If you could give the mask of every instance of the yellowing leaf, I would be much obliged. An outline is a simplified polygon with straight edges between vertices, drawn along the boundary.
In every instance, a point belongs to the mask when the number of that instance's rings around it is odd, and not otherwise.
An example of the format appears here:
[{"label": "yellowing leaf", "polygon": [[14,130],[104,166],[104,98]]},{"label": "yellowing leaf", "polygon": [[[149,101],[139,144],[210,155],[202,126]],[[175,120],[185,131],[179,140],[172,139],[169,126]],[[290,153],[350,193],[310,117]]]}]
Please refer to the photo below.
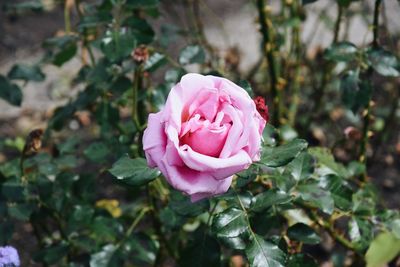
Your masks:
[{"label": "yellowing leaf", "polygon": [[378,267],[385,266],[385,264],[389,262],[394,258],[400,253],[400,239],[396,238],[393,233],[387,232],[383,232],[376,237],[372,242],[366,254],[367,267]]}]

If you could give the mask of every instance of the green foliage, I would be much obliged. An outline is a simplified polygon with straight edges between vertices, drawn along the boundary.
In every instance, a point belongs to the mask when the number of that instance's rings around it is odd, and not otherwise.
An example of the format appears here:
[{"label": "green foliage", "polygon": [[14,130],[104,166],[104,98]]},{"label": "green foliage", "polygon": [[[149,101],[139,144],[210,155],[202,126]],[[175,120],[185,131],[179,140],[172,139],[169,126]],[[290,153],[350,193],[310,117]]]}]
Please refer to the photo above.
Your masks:
[{"label": "green foliage", "polygon": [[150,169],[147,165],[146,160],[140,158],[132,159],[125,155],[116,162],[109,171],[113,175],[118,179],[129,185],[136,186],[146,184],[151,181],[158,177],[160,173],[154,169]]}]

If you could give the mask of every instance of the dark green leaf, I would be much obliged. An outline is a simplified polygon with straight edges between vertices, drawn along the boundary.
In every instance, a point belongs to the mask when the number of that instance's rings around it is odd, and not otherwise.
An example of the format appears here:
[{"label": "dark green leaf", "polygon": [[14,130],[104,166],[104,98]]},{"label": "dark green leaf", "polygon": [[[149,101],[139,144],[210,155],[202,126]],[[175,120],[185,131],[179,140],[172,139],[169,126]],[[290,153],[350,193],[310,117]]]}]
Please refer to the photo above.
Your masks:
[{"label": "dark green leaf", "polygon": [[298,253],[298,254],[291,255],[288,261],[288,267],[317,267],[319,266],[314,259],[307,255]]},{"label": "dark green leaf", "polygon": [[136,8],[145,8],[152,7],[158,5],[159,1],[160,0],[127,0],[126,3],[128,6]]},{"label": "dark green leaf", "polygon": [[110,151],[106,145],[102,142],[94,142],[96,143],[92,143],[89,147],[84,150],[84,154],[86,157],[92,161],[96,162],[100,162],[106,158],[110,153]]},{"label": "dark green leaf", "polygon": [[246,216],[242,210],[235,208],[229,208],[222,212],[217,214],[213,219],[212,227],[213,231],[222,242],[228,245],[239,246],[237,247],[232,247],[238,249],[243,248],[243,242],[240,236],[248,231],[247,225]]},{"label": "dark green leaf", "polygon": [[303,152],[291,162],[288,164],[287,168],[288,170],[294,178],[298,181],[306,179],[310,177],[314,171],[314,161],[313,157],[309,154],[305,152]]},{"label": "dark green leaf", "polygon": [[367,52],[370,66],[377,72],[382,75],[384,76],[393,77],[399,77],[400,75],[400,62],[396,56],[392,53],[388,51],[381,48],[377,48],[379,49],[373,49]]},{"label": "dark green leaf", "polygon": [[119,61],[129,56],[132,52],[136,44],[136,40],[130,31],[124,32],[126,31],[108,31],[105,35],[101,43],[101,49],[103,53],[109,60],[113,62],[115,61]]},{"label": "dark green leaf", "polygon": [[68,244],[64,243],[60,243],[60,244],[50,246],[39,251],[34,255],[34,260],[37,261],[46,263],[52,265],[57,263],[63,259],[67,254],[68,252]]},{"label": "dark green leaf", "polygon": [[335,203],[335,206],[342,210],[347,211],[351,210],[351,206],[352,196],[353,192],[344,179],[338,176],[334,175],[327,175],[320,178],[319,185],[323,188],[330,192]]},{"label": "dark green leaf", "polygon": [[284,267],[285,265],[286,256],[284,252],[280,250],[278,246],[272,243],[265,241],[261,236],[255,235],[250,238],[250,244],[246,248],[246,254],[249,261],[251,267]]},{"label": "dark green leaf", "polygon": [[373,238],[373,226],[371,222],[365,219],[356,217],[354,217],[350,220],[349,225],[349,235],[351,240],[357,249],[361,250],[365,250],[370,244]]},{"label": "dark green leaf", "polygon": [[204,63],[205,59],[205,53],[202,47],[198,45],[189,45],[182,49],[179,56],[179,63],[183,65],[185,65],[195,63]]},{"label": "dark green leaf", "polygon": [[359,78],[359,71],[350,71],[344,75],[341,80],[340,84],[340,88],[342,92],[342,100],[346,107],[350,109],[355,113],[361,108],[365,108],[370,100],[371,89],[369,85],[369,82],[365,81],[361,81]]},{"label": "dark green leaf", "polygon": [[308,152],[317,160],[317,164],[324,167],[324,169],[329,169],[330,173],[346,178],[349,177],[349,174],[345,167],[341,164],[336,162],[331,152],[328,148],[318,147],[313,147],[308,150]]},{"label": "dark green leaf", "polygon": [[25,188],[22,184],[15,180],[9,180],[2,184],[1,190],[2,194],[7,200],[12,201],[21,201],[25,199],[26,197],[26,193]]},{"label": "dark green leaf", "polygon": [[101,251],[95,254],[91,255],[90,263],[90,267],[111,267],[115,265],[112,265],[113,256],[117,249],[117,246],[116,246],[112,244],[107,244],[109,245],[104,246]]},{"label": "dark green leaf", "polygon": [[353,44],[349,42],[341,42],[333,44],[328,48],[326,49],[325,54],[325,58],[336,61],[347,62],[353,60],[356,56],[358,51],[357,47]]},{"label": "dark green leaf", "polygon": [[10,217],[23,221],[28,221],[30,217],[30,216],[34,210],[34,206],[32,204],[26,203],[22,203],[20,204],[13,204],[8,206],[8,213]]},{"label": "dark green leaf", "polygon": [[22,101],[22,93],[20,87],[16,85],[9,82],[7,78],[1,75],[0,76],[0,97],[12,105],[19,106],[21,105]]},{"label": "dark green leaf", "polygon": [[52,63],[57,66],[59,67],[74,57],[77,51],[77,45],[75,44],[71,44],[67,46],[66,46],[60,51],[54,55]]},{"label": "dark green leaf", "polygon": [[212,237],[203,232],[204,230],[196,232],[196,239],[192,240],[182,252],[179,266],[186,267],[205,267],[203,266],[212,267],[221,267],[221,250],[219,245],[217,241]]},{"label": "dark green leaf", "polygon": [[269,167],[278,167],[286,165],[299,155],[301,151],[307,148],[307,141],[300,139],[296,139],[283,145],[275,147],[264,147],[260,163]]},{"label": "dark green leaf", "polygon": [[316,2],[317,1],[319,0],[302,0],[302,4],[305,5]]},{"label": "dark green leaf", "polygon": [[135,39],[137,40],[138,44],[147,44],[151,43],[153,39],[155,34],[152,28],[148,22],[146,20],[137,18],[138,17],[130,17],[124,21],[123,25],[129,26]]},{"label": "dark green leaf", "polygon": [[258,212],[270,207],[274,205],[278,205],[280,204],[287,203],[291,200],[291,196],[284,192],[277,189],[271,189],[263,193],[259,194],[253,199],[251,207],[251,210]]},{"label": "dark green leaf", "polygon": [[7,242],[11,239],[14,232],[14,227],[15,223],[11,221],[3,221],[1,222],[0,223],[0,244],[2,244],[9,243]]},{"label": "dark green leaf", "polygon": [[15,64],[12,68],[8,74],[8,78],[11,79],[19,79],[29,81],[43,81],[45,78],[45,76],[39,67],[40,66],[32,66],[20,64]]},{"label": "dark green leaf", "polygon": [[334,209],[334,201],[332,197],[330,192],[320,187],[316,184],[312,183],[312,184],[301,185],[297,186],[298,193],[299,193],[301,198],[305,201],[309,202],[315,206],[318,207],[324,212],[331,215]]},{"label": "dark green leaf", "polygon": [[318,235],[312,228],[305,224],[301,223],[298,223],[288,228],[287,233],[288,237],[291,239],[296,240],[302,242],[306,244],[310,244],[314,245],[320,243],[321,239]]},{"label": "dark green leaf", "polygon": [[175,213],[183,216],[194,217],[203,213],[209,210],[209,201],[206,199],[193,203],[190,200],[190,198],[177,191],[173,191],[171,194],[171,198],[170,201],[169,206]]},{"label": "dark green leaf", "polygon": [[160,174],[159,170],[154,169],[150,169],[147,165],[146,160],[142,158],[131,159],[128,155],[125,155],[116,162],[109,171],[113,175],[118,179],[130,185],[137,186],[145,184],[157,178]]},{"label": "dark green leaf", "polygon": [[158,252],[159,248],[159,242],[147,235],[142,233],[139,233],[132,236],[127,240],[122,248],[125,255],[134,262],[135,266],[154,266]]},{"label": "dark green leaf", "polygon": [[254,98],[254,93],[252,89],[251,84],[246,80],[241,80],[238,82],[238,86],[242,87],[249,95],[252,98]]}]

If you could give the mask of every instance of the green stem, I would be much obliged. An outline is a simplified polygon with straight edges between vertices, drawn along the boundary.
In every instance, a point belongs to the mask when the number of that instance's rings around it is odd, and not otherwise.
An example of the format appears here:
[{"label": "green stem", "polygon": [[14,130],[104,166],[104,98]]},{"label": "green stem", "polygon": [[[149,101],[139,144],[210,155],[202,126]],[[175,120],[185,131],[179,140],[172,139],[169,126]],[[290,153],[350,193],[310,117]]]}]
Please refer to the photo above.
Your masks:
[{"label": "green stem", "polygon": [[65,31],[66,35],[70,34],[71,30],[71,21],[70,17],[69,2],[68,0],[65,0],[64,9],[64,15]]},{"label": "green stem", "polygon": [[373,28],[373,43],[372,43],[374,47],[376,47],[378,46],[379,28],[379,17],[380,9],[382,1],[383,0],[376,0],[375,3],[374,13]]},{"label": "green stem", "polygon": [[358,254],[359,253],[357,250],[349,240],[337,232],[335,228],[334,229],[334,225],[327,221],[323,220],[322,216],[321,218],[313,209],[315,208],[307,205],[307,204],[296,201],[295,205],[296,204],[305,211],[309,218],[316,224],[328,232],[332,238],[342,245],[348,249],[353,251],[357,253]]},{"label": "green stem", "polygon": [[333,43],[336,43],[338,40],[340,30],[340,26],[343,14],[343,8],[338,2],[338,15],[335,24],[334,34]]},{"label": "green stem", "polygon": [[[292,37],[293,35],[293,47],[294,45],[293,51],[295,59],[295,67],[293,79],[292,89],[293,87],[291,104],[289,109],[288,118],[289,125],[293,127],[295,126],[296,118],[297,113],[300,100],[300,85],[301,63],[301,47],[300,30],[299,26],[293,27]],[[298,3],[296,1],[292,3],[291,12],[290,16],[295,16],[295,12],[298,7],[294,5]]]},{"label": "green stem", "polygon": [[273,109],[272,120],[276,127],[279,127],[281,113],[280,109],[281,103],[281,93],[278,87],[278,73],[274,56],[273,42],[271,36],[269,24],[272,23],[267,18],[265,8],[266,7],[265,0],[257,0],[257,6],[259,17],[259,22],[261,27],[261,31],[263,39],[263,49],[264,55],[268,63],[270,80],[271,91],[273,102]]},{"label": "green stem", "polygon": [[134,123],[139,132],[140,131],[142,127],[141,127],[138,114],[138,91],[140,87],[141,82],[142,66],[138,66],[134,72],[133,78],[132,97],[132,111],[131,116]]},{"label": "green stem", "polygon": [[139,223],[143,218],[145,214],[151,210],[152,209],[148,207],[144,207],[140,212],[136,218],[135,218],[122,239],[121,239],[117,245],[119,247],[130,237],[133,232],[133,231]]}]

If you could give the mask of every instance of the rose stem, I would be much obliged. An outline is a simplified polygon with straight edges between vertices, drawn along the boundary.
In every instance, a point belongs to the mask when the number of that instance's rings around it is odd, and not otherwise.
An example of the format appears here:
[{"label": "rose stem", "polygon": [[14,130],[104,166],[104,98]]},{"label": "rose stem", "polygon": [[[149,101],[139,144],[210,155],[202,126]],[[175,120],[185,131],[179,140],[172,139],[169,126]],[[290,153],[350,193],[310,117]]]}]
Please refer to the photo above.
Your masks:
[{"label": "rose stem", "polygon": [[[372,94],[372,89],[369,93],[369,100],[366,108],[363,113],[363,124],[362,138],[360,146],[360,150],[359,161],[366,165],[367,163],[367,147],[369,139],[369,128],[371,120],[371,116],[372,100],[371,102]],[[376,0],[375,3],[374,13],[373,26],[373,38],[372,47],[376,49],[379,45],[378,43],[379,31],[378,33],[379,25],[379,13],[381,4],[381,0]],[[364,173],[361,177],[361,181],[365,181],[367,177],[366,167]],[[367,71],[367,77],[371,77],[372,72],[372,67],[370,66]],[[371,85],[371,78],[366,81]]]},{"label": "rose stem", "polygon": [[265,7],[266,7],[265,0],[257,0],[257,7],[259,15],[259,22],[261,27],[261,31],[263,39],[263,52],[268,64],[269,73],[270,79],[271,91],[273,102],[273,106],[272,123],[277,127],[279,127],[280,121],[280,101],[280,97],[281,93],[277,86],[278,80],[278,76],[274,54],[274,45],[272,41],[269,25],[271,25],[271,21],[267,17]]}]

